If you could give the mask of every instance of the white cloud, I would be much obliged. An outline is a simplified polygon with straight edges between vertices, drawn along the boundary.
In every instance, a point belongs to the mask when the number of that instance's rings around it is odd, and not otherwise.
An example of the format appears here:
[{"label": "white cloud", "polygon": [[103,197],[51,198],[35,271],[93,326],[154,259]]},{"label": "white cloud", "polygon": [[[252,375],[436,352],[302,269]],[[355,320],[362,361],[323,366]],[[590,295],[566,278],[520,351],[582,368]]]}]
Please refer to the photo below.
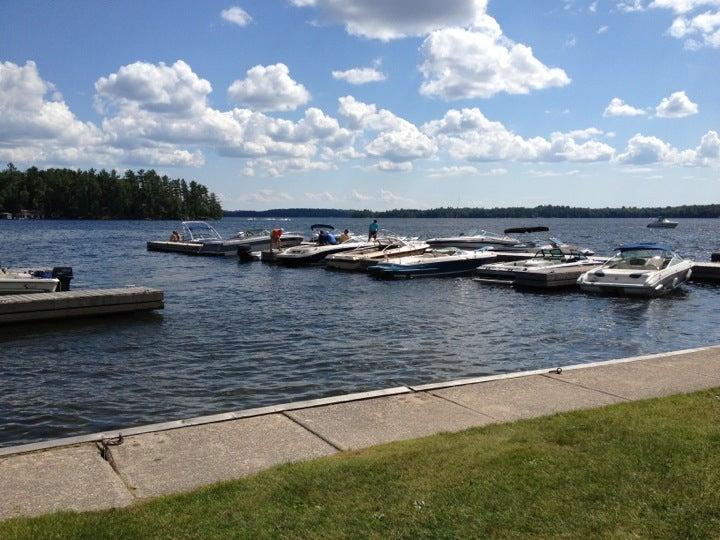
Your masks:
[{"label": "white cloud", "polygon": [[304,192],[304,197],[309,200],[316,201],[333,201],[337,198],[330,193],[326,191],[323,192],[315,193]]},{"label": "white cloud", "polygon": [[668,143],[656,137],[637,134],[629,140],[625,151],[617,156],[617,161],[624,164],[639,165],[661,164],[670,166],[677,165],[692,167],[720,166],[720,137],[716,131],[708,131],[701,139],[697,147],[683,150],[679,150]]},{"label": "white cloud", "polygon": [[[622,11],[644,11],[649,8],[671,10],[676,17],[667,32],[670,36],[684,40],[684,48],[688,50],[695,50],[705,47],[720,48],[720,8],[720,0],[654,0],[645,5],[639,0],[635,0],[631,2],[622,2],[617,6]],[[697,12],[702,9],[707,9],[702,13]]]},{"label": "white cloud", "polygon": [[486,24],[474,29],[450,28],[434,31],[426,38],[421,47],[424,60],[420,68],[425,79],[419,91],[424,95],[441,97],[446,100],[458,99],[487,98],[499,93],[526,94],[532,90],[564,86],[570,83],[570,79],[562,69],[547,67],[534,56],[531,47],[513,42],[503,36],[499,26],[493,18],[485,16]]},{"label": "white cloud", "polygon": [[221,11],[221,18],[233,24],[235,24],[241,27],[247,26],[252,21],[252,17],[244,10],[238,6],[235,6],[228,8]]},{"label": "white cloud", "polygon": [[417,159],[430,157],[436,152],[437,148],[431,139],[422,133],[414,126],[411,128],[384,132],[380,134],[364,147],[368,155],[380,158],[384,160],[396,163],[408,162]]},{"label": "white cloud", "polygon": [[428,169],[428,177],[447,177],[462,176],[475,175],[478,173],[478,169],[473,166],[445,166],[441,167],[433,168]]},{"label": "white cloud", "polygon": [[[0,62],[0,160],[22,163],[63,165],[70,164],[91,164],[95,166],[110,163],[122,162],[123,152],[108,145],[105,134],[93,123],[79,121],[52,84],[42,79],[34,62],[28,61],[22,66],[9,62]],[[201,156],[192,158],[197,162]]]},{"label": "white cloud", "polygon": [[395,202],[402,201],[407,199],[392,192],[381,188],[380,193],[380,199],[387,202]]},{"label": "white cloud", "polygon": [[720,0],[653,0],[649,6],[650,8],[669,9],[678,14],[684,14],[703,6],[720,6]]},{"label": "white cloud", "polygon": [[542,178],[558,177],[565,176],[574,176],[580,173],[580,170],[561,171],[551,170],[539,170],[531,169],[527,171],[529,175]]},{"label": "white cloud", "polygon": [[240,199],[248,202],[277,204],[292,200],[292,196],[285,192],[277,191],[269,189],[262,189],[248,195]]},{"label": "white cloud", "polygon": [[638,116],[646,114],[644,110],[635,107],[624,102],[622,99],[615,97],[610,102],[602,114],[605,117]]},{"label": "white cloud", "polygon": [[380,160],[371,168],[383,172],[409,172],[413,170],[413,165],[411,161],[398,161]]},{"label": "white cloud", "polygon": [[597,0],[595,0],[589,5],[588,10],[591,13],[596,13],[597,11]]},{"label": "white cloud", "polygon": [[599,27],[597,31],[598,34],[602,34],[606,33],[609,29],[609,26],[607,25],[603,25]]},{"label": "white cloud", "polygon": [[708,131],[701,139],[700,144],[696,150],[697,155],[701,165],[708,165],[709,162],[713,160],[720,160],[720,137],[716,131]]},{"label": "white cloud", "polygon": [[687,38],[684,44],[686,49],[694,50],[706,46],[714,48],[720,48],[720,10],[715,12],[709,12],[702,13],[691,18],[677,17],[667,32],[672,36],[679,39]]},{"label": "white cloud", "polygon": [[234,81],[228,89],[228,96],[234,102],[248,107],[253,110],[262,111],[290,111],[310,101],[310,94],[303,85],[295,81],[290,77],[288,67],[284,64],[278,63],[267,66],[257,65],[247,71],[245,79]]},{"label": "white cloud", "polygon": [[136,106],[142,110],[155,113],[166,113],[181,116],[193,116],[207,107],[207,97],[213,89],[207,80],[199,78],[185,61],[178,60],[171,67],[162,62],[156,65],[144,62],[137,62],[123,66],[115,73],[98,79],[95,84],[96,102],[102,112],[110,105],[119,107]]},{"label": "white cloud", "polygon": [[356,189],[353,189],[351,193],[351,198],[357,201],[364,202],[362,201],[367,201],[372,199],[372,197],[370,196],[357,191]]},{"label": "white cloud", "polygon": [[568,133],[553,132],[549,140],[541,137],[526,139],[508,130],[499,122],[488,120],[478,108],[458,110],[450,109],[442,119],[429,122],[422,126],[423,132],[433,137],[439,146],[447,151],[453,158],[475,161],[608,161],[612,156],[615,150],[606,144],[591,138],[603,133],[595,127]]},{"label": "white cloud", "polygon": [[368,104],[361,102],[350,96],[344,96],[339,99],[339,114],[346,119],[352,129],[359,130],[366,130],[377,134],[365,145],[364,149],[367,155],[380,159],[376,167],[380,170],[387,171],[410,170],[412,160],[432,157],[437,152],[437,147],[432,139],[423,133],[413,124],[384,109],[378,110],[374,104]]},{"label": "white cloud", "polygon": [[643,11],[647,8],[643,5],[642,0],[626,0],[617,3],[617,8],[621,11],[626,13],[639,12]]},{"label": "white cloud", "polygon": [[673,92],[669,97],[663,98],[656,108],[656,116],[662,118],[681,118],[693,115],[698,113],[698,106],[689,99],[684,91]]},{"label": "white cloud", "polygon": [[314,7],[318,12],[321,21],[344,24],[348,34],[386,41],[411,36],[424,35],[434,30],[451,26],[469,26],[485,13],[487,0],[446,0],[442,2],[433,0],[290,0],[297,7]]},{"label": "white cloud", "polygon": [[386,75],[373,67],[366,67],[364,68],[354,68],[343,71],[332,71],[332,75],[334,79],[343,80],[351,84],[358,85],[366,84],[372,82],[378,82],[386,80]]},{"label": "white cloud", "polygon": [[678,154],[676,149],[667,143],[656,137],[652,136],[645,136],[637,134],[628,141],[627,147],[625,152],[617,156],[617,160],[621,163],[640,165],[650,164],[660,162],[676,162]]}]

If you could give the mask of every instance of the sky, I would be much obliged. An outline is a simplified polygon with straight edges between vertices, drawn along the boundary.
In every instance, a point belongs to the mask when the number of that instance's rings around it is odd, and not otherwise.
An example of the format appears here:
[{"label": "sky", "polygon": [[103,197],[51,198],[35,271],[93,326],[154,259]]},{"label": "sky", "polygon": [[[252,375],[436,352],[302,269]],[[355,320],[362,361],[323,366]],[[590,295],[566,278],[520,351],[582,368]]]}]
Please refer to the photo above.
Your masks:
[{"label": "sky", "polygon": [[237,0],[72,1],[0,1],[0,162],[18,166],[143,169],[202,182],[219,195],[225,209],[312,207],[389,209],[447,206],[529,206],[555,204],[596,207],[719,203],[720,197],[720,0]]}]

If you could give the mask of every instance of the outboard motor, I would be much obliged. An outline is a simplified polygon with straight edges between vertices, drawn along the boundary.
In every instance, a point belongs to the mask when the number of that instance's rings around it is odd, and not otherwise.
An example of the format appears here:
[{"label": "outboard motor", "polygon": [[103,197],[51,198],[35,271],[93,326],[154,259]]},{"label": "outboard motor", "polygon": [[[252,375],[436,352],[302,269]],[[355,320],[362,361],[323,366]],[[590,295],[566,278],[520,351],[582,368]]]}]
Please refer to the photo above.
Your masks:
[{"label": "outboard motor", "polygon": [[52,277],[56,278],[60,281],[59,290],[62,291],[70,291],[70,282],[73,278],[73,272],[72,267],[54,267],[52,270]]}]

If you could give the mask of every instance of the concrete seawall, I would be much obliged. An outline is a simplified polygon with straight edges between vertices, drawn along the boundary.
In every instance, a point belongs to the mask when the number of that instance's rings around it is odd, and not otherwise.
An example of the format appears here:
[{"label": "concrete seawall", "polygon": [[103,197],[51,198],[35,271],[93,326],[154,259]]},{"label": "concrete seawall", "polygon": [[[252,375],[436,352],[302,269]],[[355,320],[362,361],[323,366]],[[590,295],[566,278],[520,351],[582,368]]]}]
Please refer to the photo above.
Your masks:
[{"label": "concrete seawall", "polygon": [[439,433],[622,402],[720,387],[720,346],[716,346],[607,361],[423,385],[402,387],[219,414],[0,449],[0,519],[65,510],[90,510],[119,507],[154,496],[180,492],[221,481],[235,479],[281,463],[311,459],[343,451]]}]

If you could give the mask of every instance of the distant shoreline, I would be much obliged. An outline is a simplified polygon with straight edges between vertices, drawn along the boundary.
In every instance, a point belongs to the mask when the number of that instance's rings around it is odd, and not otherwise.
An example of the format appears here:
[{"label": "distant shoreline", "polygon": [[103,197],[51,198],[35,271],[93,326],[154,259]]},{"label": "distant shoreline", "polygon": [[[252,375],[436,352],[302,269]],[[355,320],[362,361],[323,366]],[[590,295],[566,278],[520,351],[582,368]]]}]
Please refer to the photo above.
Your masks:
[{"label": "distant shoreline", "polygon": [[294,217],[313,218],[474,218],[523,218],[527,219],[548,218],[653,218],[660,216],[671,218],[720,218],[720,203],[710,205],[690,205],[671,207],[654,207],[588,208],[561,206],[540,206],[532,208],[517,207],[495,208],[453,208],[449,207],[429,209],[396,209],[383,211],[339,209],[301,208],[272,209],[259,211],[247,210],[223,211],[223,217],[235,217],[290,218]]}]

